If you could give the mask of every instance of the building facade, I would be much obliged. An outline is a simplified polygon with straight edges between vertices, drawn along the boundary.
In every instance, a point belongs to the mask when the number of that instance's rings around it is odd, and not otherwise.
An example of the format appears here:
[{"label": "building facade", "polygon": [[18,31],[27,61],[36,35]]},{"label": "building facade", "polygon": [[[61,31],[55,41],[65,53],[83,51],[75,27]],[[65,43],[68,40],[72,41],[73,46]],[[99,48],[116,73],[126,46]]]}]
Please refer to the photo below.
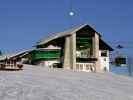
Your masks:
[{"label": "building facade", "polygon": [[88,25],[81,25],[81,26],[73,28],[63,32],[57,33],[45,38],[38,42],[36,46],[36,50],[31,52],[32,57],[31,58],[33,63],[38,65],[50,67],[60,67],[60,68],[76,70],[80,71],[84,71],[91,72],[89,71],[98,72],[109,71],[109,52],[113,50],[108,44],[104,42],[100,34],[93,29],[93,28]]}]

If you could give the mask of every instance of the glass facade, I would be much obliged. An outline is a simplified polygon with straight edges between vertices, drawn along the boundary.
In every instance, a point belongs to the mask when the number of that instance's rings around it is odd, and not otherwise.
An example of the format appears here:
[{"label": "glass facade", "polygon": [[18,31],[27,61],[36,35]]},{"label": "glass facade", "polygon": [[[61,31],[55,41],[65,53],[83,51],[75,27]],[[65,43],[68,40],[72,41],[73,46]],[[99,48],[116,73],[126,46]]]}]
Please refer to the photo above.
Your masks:
[{"label": "glass facade", "polygon": [[61,53],[60,50],[50,50],[46,51],[33,51],[31,54],[31,55],[32,60],[45,59],[43,60],[52,59],[56,59],[60,58]]},{"label": "glass facade", "polygon": [[88,58],[92,56],[92,38],[90,37],[85,37],[81,36],[83,37],[76,37],[76,57],[79,58]]}]

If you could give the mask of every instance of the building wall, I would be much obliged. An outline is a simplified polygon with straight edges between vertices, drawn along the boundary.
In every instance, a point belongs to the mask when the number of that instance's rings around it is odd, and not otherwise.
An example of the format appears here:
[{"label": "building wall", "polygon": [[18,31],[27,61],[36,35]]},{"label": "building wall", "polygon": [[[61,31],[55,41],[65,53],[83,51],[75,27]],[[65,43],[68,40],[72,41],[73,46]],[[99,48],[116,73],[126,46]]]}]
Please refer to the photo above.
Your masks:
[{"label": "building wall", "polygon": [[99,59],[95,62],[94,68],[95,66],[95,72],[101,72],[101,67],[100,69],[101,66],[99,58],[99,35],[96,33],[95,32],[93,39],[93,54],[94,58],[95,58]]},{"label": "building wall", "polygon": [[107,57],[105,57],[101,56],[101,51],[104,51],[102,50],[99,50],[99,57],[101,69],[103,71],[109,71],[109,51],[108,50],[103,50],[105,51],[107,52]]},{"label": "building wall", "polygon": [[53,68],[53,64],[56,63],[60,63],[60,61],[58,60],[47,60],[43,61],[38,61],[34,64],[37,65],[45,67]]},{"label": "building wall", "polygon": [[[97,61],[94,62],[93,65],[94,69],[92,69],[96,72],[100,72],[109,71],[109,50],[103,50],[107,52],[107,56],[101,56],[101,50],[98,48],[100,48],[99,45],[99,36],[96,32],[93,38],[92,36],[93,43],[92,41],[93,45],[93,57],[98,59],[97,60]],[[88,70],[85,70],[86,64],[83,64],[82,62],[82,64],[84,68],[81,70],[86,71]],[[93,64],[89,64],[91,62],[88,62],[89,67],[90,66]],[[80,56],[80,52],[77,52],[79,56]]]},{"label": "building wall", "polygon": [[[93,37],[92,35],[92,49],[91,49],[93,53],[91,53],[91,57],[98,59],[97,61],[94,60],[93,62],[79,63],[78,62],[76,63],[76,33],[69,36],[66,36],[65,39],[64,51],[63,68],[68,69],[70,69],[77,70],[78,67],[76,67],[80,65],[84,67],[82,69],[81,66],[78,70],[83,71],[89,71],[91,70],[86,70],[88,65],[89,66],[91,66],[88,68],[92,68],[90,67],[93,66],[93,72],[102,72],[106,69],[108,72],[109,70],[109,50],[108,52],[108,56],[106,57],[102,57],[101,55],[101,51],[99,49],[99,36],[96,32],[94,35]],[[38,65],[45,66],[50,66],[54,63],[58,63],[58,61],[41,61],[36,63],[38,63]],[[78,52],[77,50],[77,55],[78,53],[80,57],[81,56],[81,52]],[[106,62],[105,60],[106,58]]]},{"label": "building wall", "polygon": [[56,63],[60,63],[60,61],[58,60],[49,60],[45,61],[45,66],[52,68],[53,68],[53,64]]},{"label": "building wall", "polygon": [[[64,63],[63,65],[65,69],[71,69],[75,70],[77,69],[76,58],[76,34],[68,37],[66,37],[65,46],[64,62]],[[101,51],[99,49],[99,36],[96,32],[93,38],[92,36],[93,44],[93,57],[99,59],[93,63],[93,65],[94,69],[92,69],[96,72],[103,72],[105,70],[109,71],[109,53],[108,51],[108,56],[106,57],[102,57],[101,55]],[[87,71],[85,70],[86,64],[82,64],[84,63],[80,64],[83,65],[84,69],[83,67],[83,71]],[[90,63],[89,61],[88,64]]]}]

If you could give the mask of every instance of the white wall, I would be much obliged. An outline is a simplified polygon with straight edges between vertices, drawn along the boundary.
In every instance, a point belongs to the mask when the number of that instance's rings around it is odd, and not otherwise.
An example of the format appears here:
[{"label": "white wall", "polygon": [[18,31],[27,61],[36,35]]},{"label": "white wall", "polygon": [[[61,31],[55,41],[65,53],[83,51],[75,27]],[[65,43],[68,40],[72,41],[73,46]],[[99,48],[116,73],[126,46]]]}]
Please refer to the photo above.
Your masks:
[{"label": "white wall", "polygon": [[43,67],[52,67],[50,68],[54,67],[52,65],[55,63],[60,63],[60,61],[58,60],[49,60],[45,61],[40,61],[35,64]]},{"label": "white wall", "polygon": [[47,60],[49,61],[45,61],[45,66],[53,68],[53,64],[56,63],[60,63],[60,61],[56,60]]},{"label": "white wall", "polygon": [[105,71],[104,70],[106,66],[106,70],[109,71],[109,51],[107,50],[103,50],[107,52],[107,57],[102,57],[101,54],[101,50],[99,50],[99,58],[101,66],[101,70]]}]

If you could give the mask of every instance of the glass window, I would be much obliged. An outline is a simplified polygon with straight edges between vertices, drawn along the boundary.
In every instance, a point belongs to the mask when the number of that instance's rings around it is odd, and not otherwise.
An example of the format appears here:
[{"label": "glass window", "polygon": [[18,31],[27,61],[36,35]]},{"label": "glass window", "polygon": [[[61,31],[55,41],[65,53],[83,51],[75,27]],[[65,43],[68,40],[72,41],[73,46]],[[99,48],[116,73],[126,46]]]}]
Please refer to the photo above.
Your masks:
[{"label": "glass window", "polygon": [[103,57],[107,57],[107,52],[105,51],[101,51],[101,56]]}]

